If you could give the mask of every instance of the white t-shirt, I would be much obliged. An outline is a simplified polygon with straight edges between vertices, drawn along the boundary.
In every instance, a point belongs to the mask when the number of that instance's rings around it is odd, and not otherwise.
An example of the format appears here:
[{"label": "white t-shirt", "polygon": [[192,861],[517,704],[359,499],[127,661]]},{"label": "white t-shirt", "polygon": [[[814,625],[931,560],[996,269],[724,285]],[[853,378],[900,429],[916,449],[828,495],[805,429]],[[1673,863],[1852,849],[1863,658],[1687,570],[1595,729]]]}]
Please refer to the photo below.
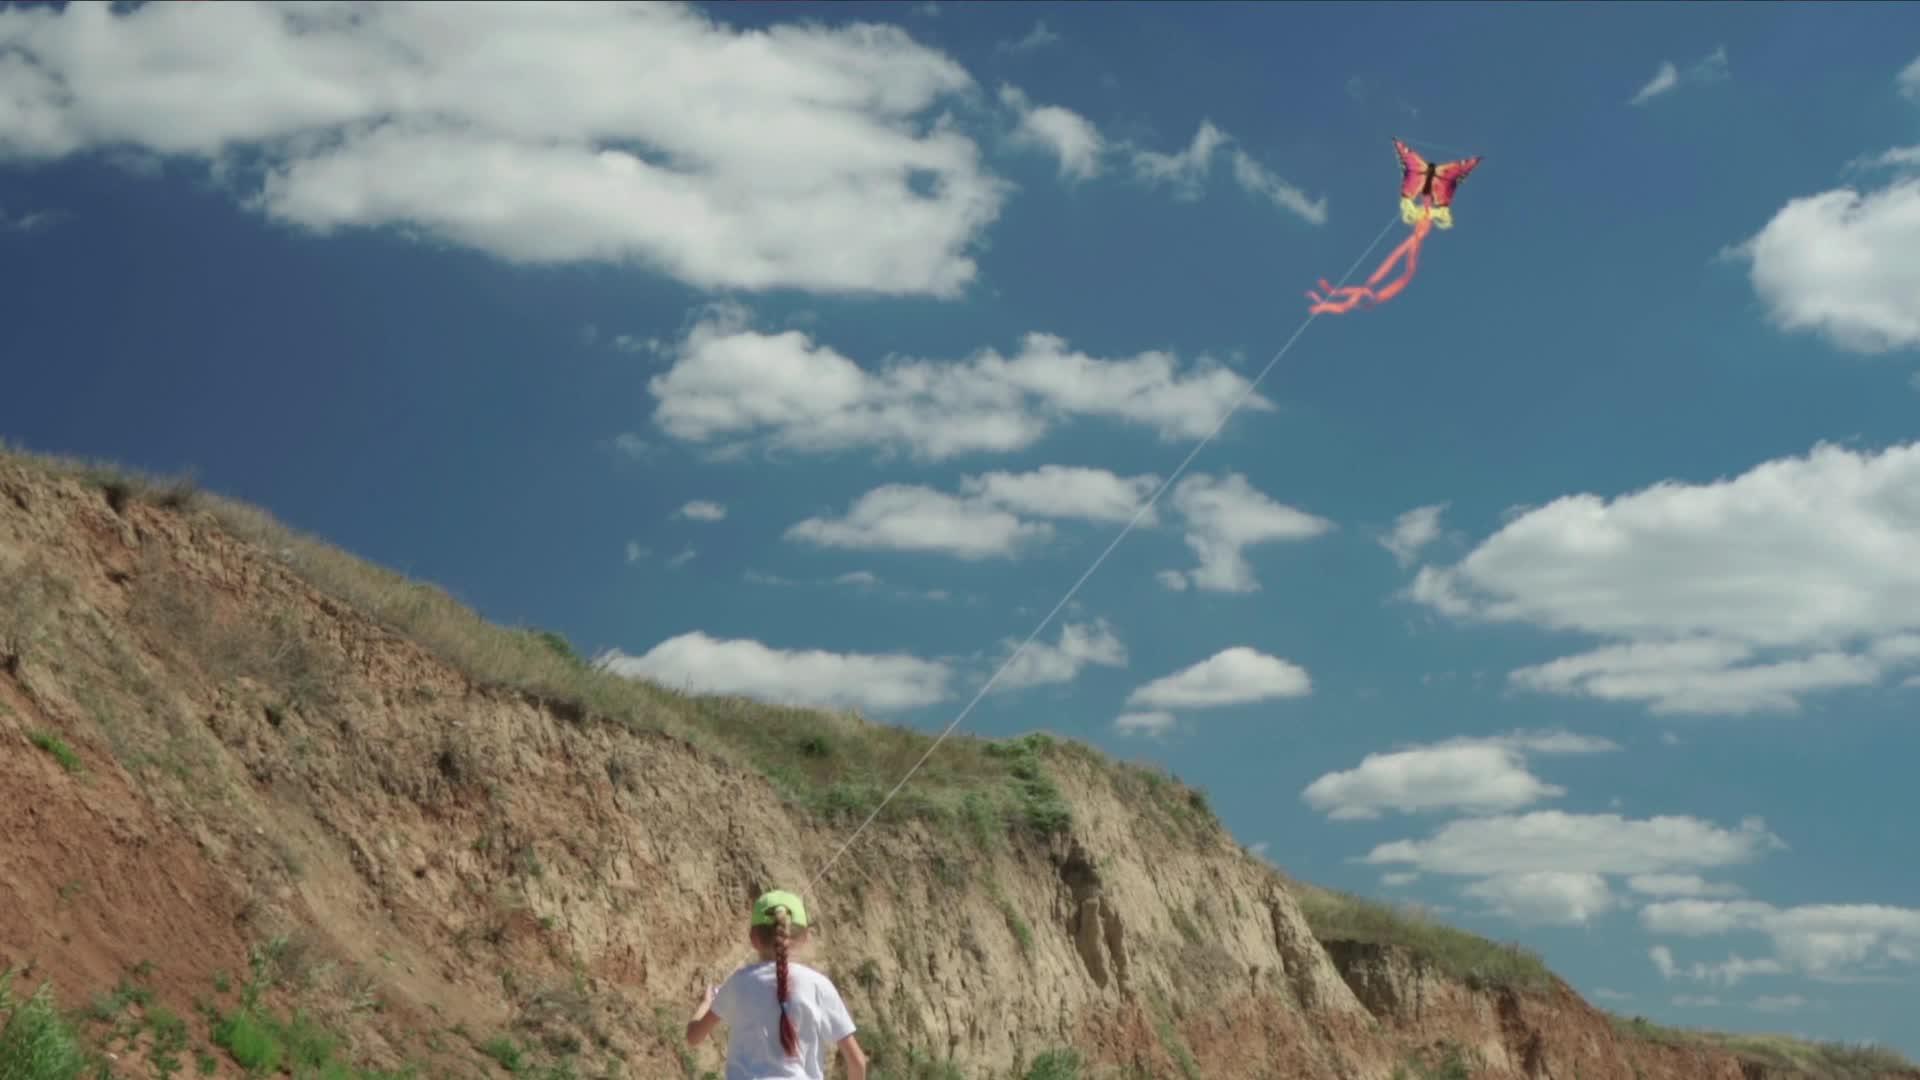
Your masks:
[{"label": "white t-shirt", "polygon": [[825,975],[799,962],[788,962],[788,1012],[798,1036],[798,1058],[788,1059],[779,1041],[780,1010],[776,990],[776,971],[774,962],[754,963],[733,973],[719,989],[710,1009],[729,1026],[725,1080],[825,1080],[827,1057],[834,1045],[856,1031],[855,1024],[837,989]]}]

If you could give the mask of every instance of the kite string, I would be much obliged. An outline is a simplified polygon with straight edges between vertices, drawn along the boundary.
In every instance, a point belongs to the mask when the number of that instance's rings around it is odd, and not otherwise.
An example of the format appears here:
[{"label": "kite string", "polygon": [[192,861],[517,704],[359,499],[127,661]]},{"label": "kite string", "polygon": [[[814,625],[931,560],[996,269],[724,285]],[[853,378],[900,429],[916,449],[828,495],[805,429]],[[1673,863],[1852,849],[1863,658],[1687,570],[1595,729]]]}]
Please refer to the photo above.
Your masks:
[{"label": "kite string", "polygon": [[[1220,417],[1212,429],[1203,436],[1040,622],[993,674],[961,711],[950,721],[912,766],[831,857],[806,881],[807,894],[822,880],[953,731],[966,718],[1004,674],[1029,647],[1151,509],[1157,501],[1214,438],[1319,315],[1316,310],[1306,318]],[[1392,228],[1399,215],[1397,211],[1339,280],[1343,287]]]}]

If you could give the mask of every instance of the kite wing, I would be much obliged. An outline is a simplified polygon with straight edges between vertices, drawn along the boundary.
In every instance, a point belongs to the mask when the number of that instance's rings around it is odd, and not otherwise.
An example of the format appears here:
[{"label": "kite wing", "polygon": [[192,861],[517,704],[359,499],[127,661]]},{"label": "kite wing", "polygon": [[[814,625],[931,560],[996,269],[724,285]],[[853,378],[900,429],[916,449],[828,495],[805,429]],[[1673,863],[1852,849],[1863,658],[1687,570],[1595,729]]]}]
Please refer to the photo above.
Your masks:
[{"label": "kite wing", "polygon": [[1458,186],[1481,160],[1480,155],[1467,159],[1445,163],[1436,168],[1431,187],[1431,198],[1433,207],[1449,207]]},{"label": "kite wing", "polygon": [[1425,181],[1427,161],[1396,137],[1393,141],[1403,172],[1401,195],[1403,199],[1412,199],[1420,194]]}]

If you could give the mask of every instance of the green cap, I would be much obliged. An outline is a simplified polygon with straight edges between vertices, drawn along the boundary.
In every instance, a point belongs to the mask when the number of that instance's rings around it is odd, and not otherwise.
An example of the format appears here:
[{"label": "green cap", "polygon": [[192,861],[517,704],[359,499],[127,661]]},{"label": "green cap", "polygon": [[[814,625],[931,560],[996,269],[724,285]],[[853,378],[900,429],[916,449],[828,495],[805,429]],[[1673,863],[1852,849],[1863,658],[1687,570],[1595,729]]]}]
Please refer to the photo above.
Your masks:
[{"label": "green cap", "polygon": [[755,926],[771,926],[775,924],[774,909],[784,907],[788,912],[791,925],[805,928],[808,924],[806,909],[798,896],[792,893],[780,890],[773,890],[762,895],[755,901],[751,922]]}]

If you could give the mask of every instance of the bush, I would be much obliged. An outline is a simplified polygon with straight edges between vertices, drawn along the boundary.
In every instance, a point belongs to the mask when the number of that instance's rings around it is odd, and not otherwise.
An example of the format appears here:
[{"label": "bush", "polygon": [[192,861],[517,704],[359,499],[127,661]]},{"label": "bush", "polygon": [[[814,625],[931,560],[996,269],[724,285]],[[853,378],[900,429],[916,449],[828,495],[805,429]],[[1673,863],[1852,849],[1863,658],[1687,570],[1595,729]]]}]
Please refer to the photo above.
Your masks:
[{"label": "bush", "polygon": [[4,1027],[0,1027],[0,1077],[4,1080],[77,1080],[90,1066],[90,1055],[83,1051],[72,1028],[55,1007],[50,988],[44,984],[24,1001],[16,1000],[11,993],[12,971],[0,975],[0,1012],[6,1016]]}]

